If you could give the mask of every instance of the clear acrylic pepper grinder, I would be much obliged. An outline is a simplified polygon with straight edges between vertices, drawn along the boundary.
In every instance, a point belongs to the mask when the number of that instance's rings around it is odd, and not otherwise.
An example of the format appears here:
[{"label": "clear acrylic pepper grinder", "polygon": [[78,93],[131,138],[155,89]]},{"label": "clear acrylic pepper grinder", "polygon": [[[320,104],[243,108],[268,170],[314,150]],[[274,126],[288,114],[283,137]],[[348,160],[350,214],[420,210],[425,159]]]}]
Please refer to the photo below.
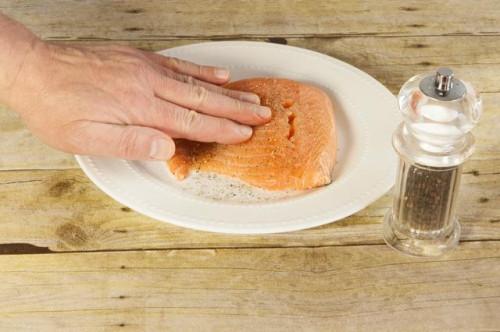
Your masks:
[{"label": "clear acrylic pepper grinder", "polygon": [[384,239],[388,245],[406,254],[421,256],[437,256],[457,246],[460,235],[460,227],[455,212],[463,162],[473,153],[474,139],[470,131],[478,121],[482,110],[481,99],[470,84],[455,78],[450,68],[439,68],[436,73],[417,75],[406,82],[399,91],[398,99],[404,122],[398,127],[393,136],[393,146],[400,158],[398,173],[394,189],[393,206],[386,214],[384,224]]}]

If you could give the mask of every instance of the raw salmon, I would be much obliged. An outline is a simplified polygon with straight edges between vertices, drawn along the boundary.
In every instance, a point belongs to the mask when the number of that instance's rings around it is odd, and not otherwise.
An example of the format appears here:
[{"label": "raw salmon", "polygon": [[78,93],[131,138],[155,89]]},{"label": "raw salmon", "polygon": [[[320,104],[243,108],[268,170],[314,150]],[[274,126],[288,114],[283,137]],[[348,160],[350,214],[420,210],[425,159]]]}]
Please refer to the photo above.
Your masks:
[{"label": "raw salmon", "polygon": [[332,181],[332,172],[335,163],[336,145],[336,134],[333,107],[328,95],[319,88],[287,79],[269,78],[254,78],[228,83],[227,88],[255,93],[260,96],[262,105],[269,106],[273,112],[270,123],[254,128],[254,133],[250,140],[236,145],[225,145],[213,143],[200,143],[182,140],[176,142],[176,154],[168,163],[171,172],[180,180],[184,179],[192,169],[217,173],[236,178],[255,186],[270,190],[283,190],[290,189],[297,190],[308,189],[328,184]]}]

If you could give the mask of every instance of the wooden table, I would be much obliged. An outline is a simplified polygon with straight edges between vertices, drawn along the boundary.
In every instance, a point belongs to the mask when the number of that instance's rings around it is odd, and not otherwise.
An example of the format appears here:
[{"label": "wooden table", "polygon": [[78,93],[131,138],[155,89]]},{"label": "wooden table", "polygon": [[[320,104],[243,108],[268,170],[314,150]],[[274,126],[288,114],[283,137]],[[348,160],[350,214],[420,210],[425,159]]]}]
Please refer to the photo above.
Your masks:
[{"label": "wooden table", "polygon": [[447,64],[481,90],[485,114],[476,130],[477,151],[465,165],[459,207],[463,229],[461,246],[444,257],[424,259],[403,256],[384,245],[381,235],[382,216],[391,203],[388,194],[357,214],[337,223],[299,232],[261,236],[229,236],[187,230],[146,218],[115,202],[95,187],[77,166],[72,156],[53,150],[34,139],[12,112],[0,110],[0,330],[5,331],[106,331],[111,330],[144,331],[341,331],[345,330],[414,331],[499,331],[500,327],[500,7],[499,1],[285,1],[158,1],[0,1],[0,10],[23,22],[46,40],[74,44],[114,42],[154,50],[203,41],[236,39],[268,41],[312,49],[346,61],[366,71],[397,93],[399,86],[411,76]]}]

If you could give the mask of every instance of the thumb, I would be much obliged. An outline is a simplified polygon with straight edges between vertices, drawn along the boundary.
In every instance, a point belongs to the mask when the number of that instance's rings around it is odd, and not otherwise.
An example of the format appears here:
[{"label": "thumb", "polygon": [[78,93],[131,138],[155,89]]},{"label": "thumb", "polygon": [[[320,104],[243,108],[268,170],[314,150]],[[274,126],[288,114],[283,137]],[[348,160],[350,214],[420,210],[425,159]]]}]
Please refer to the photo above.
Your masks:
[{"label": "thumb", "polygon": [[167,160],[171,158],[175,151],[175,145],[173,140],[166,134],[158,130],[147,127],[110,124],[86,121],[78,124],[76,129],[71,132],[70,142],[72,146],[71,150],[79,154],[105,156],[133,160]]}]

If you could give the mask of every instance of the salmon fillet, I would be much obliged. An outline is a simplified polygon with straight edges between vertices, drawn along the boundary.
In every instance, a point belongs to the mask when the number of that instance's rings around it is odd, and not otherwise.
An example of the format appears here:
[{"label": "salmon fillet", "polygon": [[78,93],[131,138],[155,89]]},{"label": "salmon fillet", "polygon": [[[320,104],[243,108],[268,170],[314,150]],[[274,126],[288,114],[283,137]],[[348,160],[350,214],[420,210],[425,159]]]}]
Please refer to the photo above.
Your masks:
[{"label": "salmon fillet", "polygon": [[256,93],[260,96],[262,105],[269,106],[273,112],[270,123],[254,128],[253,136],[248,141],[235,145],[225,145],[213,143],[200,143],[183,140],[176,141],[176,155],[167,163],[171,171],[179,180],[184,179],[192,169],[201,171],[214,172],[239,179],[251,185],[270,190],[299,190],[308,189],[328,184],[332,181],[332,172],[335,163],[336,145],[336,135],[333,108],[331,101],[325,92],[313,86],[286,79],[268,78],[252,78],[229,83],[226,88]]}]

